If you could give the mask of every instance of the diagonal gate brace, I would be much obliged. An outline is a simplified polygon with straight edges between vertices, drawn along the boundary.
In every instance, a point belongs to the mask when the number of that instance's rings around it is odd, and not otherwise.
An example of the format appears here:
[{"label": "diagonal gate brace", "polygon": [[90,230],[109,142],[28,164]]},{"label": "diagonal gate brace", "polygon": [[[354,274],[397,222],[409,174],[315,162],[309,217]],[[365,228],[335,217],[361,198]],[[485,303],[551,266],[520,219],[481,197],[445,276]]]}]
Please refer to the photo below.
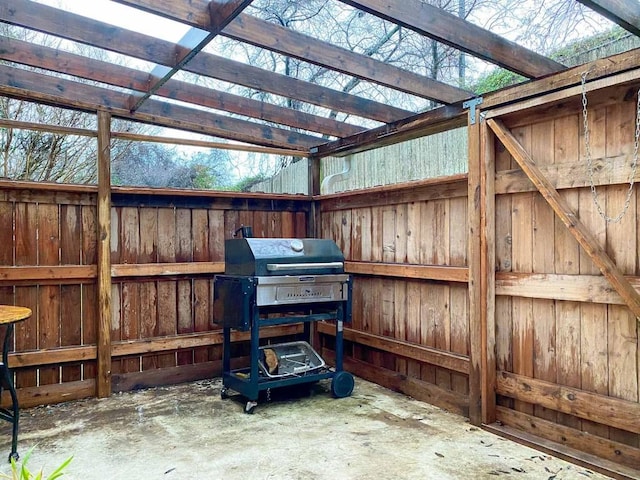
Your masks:
[{"label": "diagonal gate brace", "polygon": [[599,269],[640,322],[640,295],[629,282],[586,227],[576,216],[569,206],[562,198],[552,184],[541,172],[530,155],[499,119],[490,119],[486,122],[506,148],[557,215],[562,221]]}]

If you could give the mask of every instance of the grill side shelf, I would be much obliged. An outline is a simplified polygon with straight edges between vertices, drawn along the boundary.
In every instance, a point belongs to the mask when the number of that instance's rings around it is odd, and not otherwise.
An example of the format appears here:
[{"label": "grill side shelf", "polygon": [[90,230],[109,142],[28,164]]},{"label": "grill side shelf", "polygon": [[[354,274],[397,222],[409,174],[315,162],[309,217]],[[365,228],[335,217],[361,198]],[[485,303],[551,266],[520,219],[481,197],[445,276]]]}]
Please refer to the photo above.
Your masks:
[{"label": "grill side shelf", "polygon": [[219,326],[246,331],[250,328],[250,319],[252,319],[254,300],[257,282],[255,277],[237,276],[225,276],[221,275],[215,277],[214,284],[213,323]]}]

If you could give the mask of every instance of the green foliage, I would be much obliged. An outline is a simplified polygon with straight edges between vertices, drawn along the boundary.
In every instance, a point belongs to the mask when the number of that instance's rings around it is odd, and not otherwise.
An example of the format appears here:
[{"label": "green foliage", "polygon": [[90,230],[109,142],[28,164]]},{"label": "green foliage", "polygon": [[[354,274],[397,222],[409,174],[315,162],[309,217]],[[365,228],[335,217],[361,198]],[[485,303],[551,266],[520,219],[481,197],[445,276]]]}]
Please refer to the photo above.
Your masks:
[{"label": "green foliage", "polygon": [[527,79],[522,76],[504,69],[498,69],[480,79],[477,84],[473,87],[473,91],[477,94],[480,95],[523,82]]},{"label": "green foliage", "polygon": [[[584,53],[613,43],[623,39],[630,35],[620,27],[616,26],[608,31],[573,42],[564,47],[557,50],[550,54],[550,58],[568,65],[573,64],[569,59],[574,59]],[[475,85],[471,88],[477,95],[481,95],[526,81],[526,78],[510,71],[502,69],[497,69],[480,78]]]},{"label": "green foliage", "polygon": [[550,57],[563,63],[572,58],[591,50],[606,46],[629,36],[629,33],[619,26],[616,26],[605,32],[583,39],[573,42],[553,52]]},{"label": "green foliage", "polygon": [[64,475],[63,471],[70,463],[73,457],[67,459],[47,477],[44,477],[42,469],[35,474],[30,471],[27,466],[27,463],[35,447],[32,447],[26,454],[22,460],[20,465],[17,464],[14,458],[11,458],[11,475],[0,473],[0,478],[12,480],[54,480]]},{"label": "green foliage", "polygon": [[259,174],[249,177],[247,177],[241,180],[230,189],[234,191],[245,192],[249,192],[251,187],[269,178],[263,174]]},{"label": "green foliage", "polygon": [[197,189],[213,189],[216,187],[217,179],[215,175],[213,175],[211,171],[207,166],[199,164],[192,165],[192,169],[195,175],[192,181],[193,187]]}]

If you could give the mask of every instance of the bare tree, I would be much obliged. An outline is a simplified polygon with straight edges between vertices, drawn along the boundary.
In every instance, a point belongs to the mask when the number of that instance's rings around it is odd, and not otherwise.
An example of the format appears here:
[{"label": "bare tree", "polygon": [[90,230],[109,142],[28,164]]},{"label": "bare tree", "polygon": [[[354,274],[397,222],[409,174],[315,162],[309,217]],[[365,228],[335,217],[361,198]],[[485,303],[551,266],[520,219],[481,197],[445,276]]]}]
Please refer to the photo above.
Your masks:
[{"label": "bare tree", "polygon": [[[94,137],[55,133],[15,128],[0,128],[1,177],[17,180],[26,180],[65,183],[95,183],[97,179],[97,141]],[[0,118],[36,124],[52,125],[82,129],[93,130],[97,129],[97,119],[95,114],[34,103],[0,96]],[[62,40],[5,24],[0,24],[0,34],[21,40],[33,42],[54,48],[63,48]],[[63,46],[78,54],[104,60],[106,55],[105,51],[67,42]],[[153,127],[146,126],[142,124],[132,124],[126,129],[138,133],[149,133]],[[118,156],[124,154],[131,142],[119,140]],[[113,126],[116,130],[121,121],[114,120]]]}]

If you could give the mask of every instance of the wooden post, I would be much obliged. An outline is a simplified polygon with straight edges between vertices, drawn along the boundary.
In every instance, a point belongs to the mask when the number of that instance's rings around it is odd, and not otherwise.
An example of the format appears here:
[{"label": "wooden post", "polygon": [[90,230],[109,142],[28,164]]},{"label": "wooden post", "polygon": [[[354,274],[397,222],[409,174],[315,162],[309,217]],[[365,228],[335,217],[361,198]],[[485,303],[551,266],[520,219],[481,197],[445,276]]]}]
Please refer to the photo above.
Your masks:
[{"label": "wooden post", "polygon": [[[322,235],[321,228],[321,217],[319,201],[312,198],[320,194],[320,157],[310,156],[308,160],[308,193],[311,199],[307,222],[307,235],[311,238],[318,238]],[[310,339],[309,340],[314,348],[322,349],[322,340],[318,330],[317,322],[312,322],[311,325]]]},{"label": "wooden post", "polygon": [[481,286],[482,282],[481,247],[481,209],[482,193],[480,164],[481,160],[481,149],[480,126],[479,122],[472,122],[469,117],[468,134],[468,186],[469,270],[469,314],[470,348],[469,391],[469,417],[472,424],[480,425],[482,421],[481,389],[482,339],[482,295]]},{"label": "wooden post", "polygon": [[481,388],[482,424],[494,423],[496,419],[496,396],[495,392],[496,378],[496,355],[495,351],[496,333],[495,301],[495,158],[494,137],[483,120],[480,127],[480,136],[481,154],[480,165],[481,188],[480,192],[481,202],[481,224],[480,228],[481,250],[481,304],[480,308],[481,320],[481,351],[482,355],[481,370]]},{"label": "wooden post", "polygon": [[[308,192],[311,198],[320,194],[320,158],[312,156],[308,160]],[[320,211],[318,201],[311,199],[311,206],[308,219],[307,220],[307,233],[309,237],[317,237],[320,233]]]},{"label": "wooden post", "polygon": [[111,206],[110,195],[111,191],[110,174],[110,138],[111,116],[107,111],[98,111],[98,185],[97,216],[98,220],[97,271],[98,316],[97,335],[97,373],[96,386],[98,398],[108,397],[111,392],[111,339],[110,335],[111,321],[111,264],[110,227]]}]

